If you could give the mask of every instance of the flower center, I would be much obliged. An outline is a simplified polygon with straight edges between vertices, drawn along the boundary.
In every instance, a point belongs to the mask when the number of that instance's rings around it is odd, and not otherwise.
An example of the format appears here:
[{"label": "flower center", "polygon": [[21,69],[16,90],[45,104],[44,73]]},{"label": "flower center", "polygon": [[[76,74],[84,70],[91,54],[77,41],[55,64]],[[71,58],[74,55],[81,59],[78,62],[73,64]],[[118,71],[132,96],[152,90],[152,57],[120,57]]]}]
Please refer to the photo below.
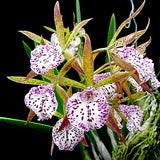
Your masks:
[{"label": "flower center", "polygon": [[88,91],[84,93],[84,99],[87,103],[92,102],[94,97],[93,96],[93,91]]}]

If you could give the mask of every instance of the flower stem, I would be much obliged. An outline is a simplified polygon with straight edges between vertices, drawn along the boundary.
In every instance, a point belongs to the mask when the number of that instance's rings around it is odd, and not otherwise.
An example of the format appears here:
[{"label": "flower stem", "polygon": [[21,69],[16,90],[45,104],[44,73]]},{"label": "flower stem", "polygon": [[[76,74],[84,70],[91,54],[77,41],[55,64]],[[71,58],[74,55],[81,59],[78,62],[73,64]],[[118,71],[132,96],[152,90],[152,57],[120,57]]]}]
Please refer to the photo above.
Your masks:
[{"label": "flower stem", "polygon": [[32,122],[30,122],[26,125],[25,126],[26,121],[17,119],[10,118],[4,117],[0,117],[0,126],[4,125],[6,128],[6,126],[11,127],[15,126],[20,127],[27,128],[39,131],[41,130],[42,131],[51,132],[52,128],[52,126],[38,123]]}]

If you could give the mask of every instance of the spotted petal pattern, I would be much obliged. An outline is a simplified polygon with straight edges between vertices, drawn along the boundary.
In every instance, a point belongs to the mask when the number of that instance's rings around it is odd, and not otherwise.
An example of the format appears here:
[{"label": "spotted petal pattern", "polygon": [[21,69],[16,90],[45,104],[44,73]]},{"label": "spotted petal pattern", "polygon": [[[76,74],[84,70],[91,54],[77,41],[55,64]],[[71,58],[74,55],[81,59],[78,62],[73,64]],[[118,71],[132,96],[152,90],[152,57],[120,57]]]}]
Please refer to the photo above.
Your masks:
[{"label": "spotted petal pattern", "polygon": [[[141,131],[141,122],[143,118],[143,115],[142,115],[140,107],[139,107],[135,105],[129,105],[131,106],[123,105],[119,105],[118,107],[118,111],[123,114],[126,118],[127,119],[127,123],[126,126],[132,136],[134,133],[134,132],[138,130]],[[122,120],[120,119],[119,119],[120,121]]]},{"label": "spotted petal pattern", "polygon": [[143,58],[143,56],[140,52],[140,51],[135,49],[132,47],[120,47],[122,48],[117,48],[113,50],[113,53],[117,55],[118,57],[132,65],[138,72],[139,74],[140,82],[141,84],[148,81],[148,80],[152,80],[151,81],[153,88],[151,89],[158,89],[156,88],[160,87],[160,83],[156,77],[154,69],[154,64],[152,60],[148,58]]},{"label": "spotted petal pattern", "polygon": [[102,127],[105,124],[109,114],[109,106],[104,95],[93,87],[89,87],[83,92],[78,92],[74,94],[73,95],[72,97],[68,99],[66,107],[66,112],[69,122],[74,126],[85,131],[89,131],[94,129],[98,129]]},{"label": "spotted petal pattern", "polygon": [[45,45],[37,45],[37,46],[31,53],[31,57],[30,61],[31,65],[31,68],[35,73],[40,74],[47,74],[49,70],[56,68],[61,63],[62,59],[62,50],[60,46],[58,45],[53,46],[51,43],[49,43]]},{"label": "spotted petal pattern", "polygon": [[52,137],[54,142],[58,147],[60,150],[64,150],[73,151],[76,146],[84,137],[84,132],[81,130],[75,127],[70,124],[69,124],[63,128],[63,129],[59,131],[59,127],[60,127],[63,121],[63,119],[61,119],[58,121],[57,122],[53,128],[52,133]]},{"label": "spotted petal pattern", "polygon": [[37,116],[39,121],[48,120],[46,119],[52,118],[52,117],[56,112],[58,105],[58,103],[56,99],[55,95],[53,91],[54,89],[52,85],[45,85],[47,86],[42,86],[34,87],[30,89],[29,93],[26,94],[24,101],[26,106],[34,112]]},{"label": "spotted petal pattern", "polygon": [[[110,84],[106,85],[105,85],[97,89],[101,90],[99,91],[102,92],[104,94],[107,100],[111,100],[117,96],[116,89],[117,91],[117,87],[115,83]],[[97,83],[102,80],[112,75],[109,73],[102,73],[100,74],[94,75],[94,83]]]}]

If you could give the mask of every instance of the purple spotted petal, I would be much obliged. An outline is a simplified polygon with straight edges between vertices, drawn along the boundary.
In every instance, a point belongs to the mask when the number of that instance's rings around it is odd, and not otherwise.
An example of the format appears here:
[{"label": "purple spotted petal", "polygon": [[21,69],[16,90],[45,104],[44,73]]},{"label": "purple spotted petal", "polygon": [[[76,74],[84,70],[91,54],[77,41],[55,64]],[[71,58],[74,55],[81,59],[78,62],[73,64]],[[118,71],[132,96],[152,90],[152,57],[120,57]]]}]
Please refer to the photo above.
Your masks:
[{"label": "purple spotted petal", "polygon": [[66,107],[66,112],[69,122],[74,126],[85,131],[89,131],[94,129],[98,129],[102,127],[105,124],[108,117],[109,111],[109,106],[104,95],[93,87],[89,87],[83,92],[78,92],[74,94],[73,95],[72,97],[68,99]]},{"label": "purple spotted petal", "polygon": [[25,101],[25,105],[34,112],[37,116],[39,121],[42,120],[46,120],[52,117],[56,112],[58,105],[58,103],[56,99],[55,95],[53,91],[54,89],[52,85],[45,85],[47,86],[42,86],[34,87],[30,89],[29,93],[26,94],[24,101]]},{"label": "purple spotted petal", "polygon": [[[105,96],[107,100],[111,100],[117,96],[116,89],[117,91],[117,87],[115,83],[113,83],[111,84],[105,85],[99,88],[100,92],[102,92]],[[97,83],[102,80],[112,75],[109,73],[104,73],[100,74],[94,75],[94,83]]]},{"label": "purple spotted petal", "polygon": [[[160,87],[160,83],[156,77],[155,71],[154,68],[154,64],[152,60],[148,58],[144,58],[143,61],[142,66],[144,71],[149,78],[151,82],[152,86],[153,91],[154,90],[159,88]],[[144,78],[145,80],[145,77]]]},{"label": "purple spotted petal", "polygon": [[132,136],[136,130],[137,132],[138,130],[141,131],[141,122],[143,118],[143,115],[142,115],[140,107],[139,107],[135,105],[129,105],[131,106],[123,105],[119,105],[118,107],[118,111],[123,114],[126,118],[127,120],[127,124],[126,126],[129,131]]},{"label": "purple spotted petal", "polygon": [[61,126],[63,119],[61,119],[58,121],[57,122],[53,128],[52,133],[52,137],[54,142],[58,147],[60,150],[64,150],[73,151],[76,146],[84,137],[84,132],[81,130],[75,127],[70,124],[69,124],[62,129],[62,130],[58,132],[60,126]]},{"label": "purple spotted petal", "polygon": [[[154,64],[152,60],[148,58],[143,58],[143,55],[137,50],[132,47],[120,47],[122,48],[117,48],[113,50],[113,53],[117,55],[118,57],[132,65],[137,70],[139,74],[140,82],[141,84],[148,81],[148,80],[152,80],[151,81],[153,88],[151,89],[158,89],[159,86],[160,88],[160,83],[156,77],[154,69]],[[133,82],[134,84],[132,85],[137,85]],[[139,87],[138,90],[140,89]]]},{"label": "purple spotted petal", "polygon": [[59,45],[55,45],[54,47],[51,43],[49,43],[45,45],[37,45],[35,49],[31,52],[31,57],[30,61],[31,65],[31,68],[35,73],[40,74],[47,74],[49,70],[56,68],[61,63],[62,59],[62,50]]}]

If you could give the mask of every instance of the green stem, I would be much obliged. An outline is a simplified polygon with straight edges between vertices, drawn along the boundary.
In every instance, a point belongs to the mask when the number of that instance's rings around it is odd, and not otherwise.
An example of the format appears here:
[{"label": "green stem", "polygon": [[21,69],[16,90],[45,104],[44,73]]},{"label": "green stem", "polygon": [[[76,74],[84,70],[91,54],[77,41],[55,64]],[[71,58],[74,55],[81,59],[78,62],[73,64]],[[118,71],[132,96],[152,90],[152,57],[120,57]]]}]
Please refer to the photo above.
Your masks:
[{"label": "green stem", "polygon": [[0,126],[6,126],[4,127],[8,126],[10,127],[15,126],[24,128],[31,129],[39,131],[42,131],[51,132],[52,128],[52,126],[38,123],[32,122],[30,122],[26,125],[25,126],[26,121],[17,119],[10,118],[4,117],[0,117]]}]

